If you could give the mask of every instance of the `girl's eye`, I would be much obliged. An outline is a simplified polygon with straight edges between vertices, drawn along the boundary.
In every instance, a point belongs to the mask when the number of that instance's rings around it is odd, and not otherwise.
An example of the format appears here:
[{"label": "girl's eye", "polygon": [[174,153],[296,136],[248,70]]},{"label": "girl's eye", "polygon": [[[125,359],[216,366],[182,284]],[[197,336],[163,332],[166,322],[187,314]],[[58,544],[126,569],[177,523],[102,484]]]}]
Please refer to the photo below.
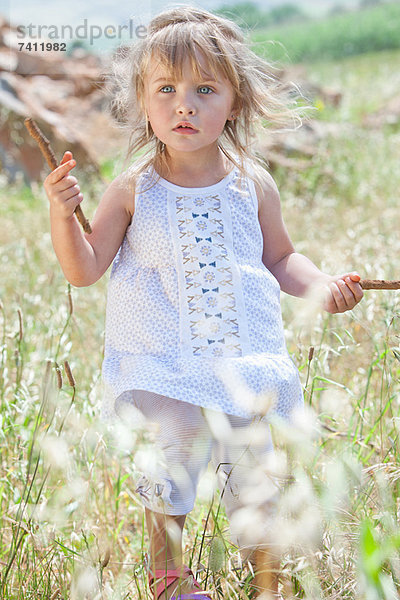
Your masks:
[{"label": "girl's eye", "polygon": [[211,88],[208,86],[202,86],[198,89],[201,90],[208,90],[204,93],[208,94],[212,92],[213,92],[212,88]]},{"label": "girl's eye", "polygon": [[[212,88],[208,86],[201,86],[197,89],[203,94],[208,94],[213,92]],[[168,85],[164,85],[160,90],[160,92],[164,93],[168,93],[175,88],[172,87],[174,86]]]}]

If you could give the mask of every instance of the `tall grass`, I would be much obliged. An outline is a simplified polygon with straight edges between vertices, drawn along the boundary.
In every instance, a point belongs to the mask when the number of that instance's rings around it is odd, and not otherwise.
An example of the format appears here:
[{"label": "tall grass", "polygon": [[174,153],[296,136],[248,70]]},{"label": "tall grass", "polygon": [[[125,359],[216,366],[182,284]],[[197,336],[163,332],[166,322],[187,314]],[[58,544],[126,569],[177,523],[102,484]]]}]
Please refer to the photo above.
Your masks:
[{"label": "tall grass", "polygon": [[392,2],[379,5],[316,20],[308,21],[273,27],[254,32],[251,37],[257,52],[264,53],[270,59],[285,62],[302,62],[319,61],[323,58],[333,60],[364,53],[371,53],[391,49],[398,49],[400,45],[400,4]]},{"label": "tall grass", "polygon": [[[150,598],[142,559],[148,548],[141,505],[134,493],[136,476],[132,455],[147,445],[147,432],[108,432],[96,416],[102,389],[99,382],[103,337],[106,278],[87,289],[71,289],[65,282],[51,248],[46,201],[40,186],[30,191],[17,184],[9,186],[2,182],[1,216],[3,240],[0,262],[0,384],[1,404],[0,537],[1,597],[5,599]],[[282,587],[284,598],[371,600],[398,597],[400,572],[399,487],[399,374],[399,296],[397,292],[369,292],[352,314],[329,316],[300,299],[282,297],[288,347],[300,370],[308,413],[295,435],[280,424],[274,426],[276,476],[287,481],[281,500],[279,517],[271,526],[283,550]],[[368,69],[359,58],[356,63],[346,61],[336,65],[316,64],[310,74],[318,81],[353,79],[353,88],[345,87],[342,107],[336,110],[320,108],[321,118],[335,118],[344,128],[321,142],[311,166],[301,174],[278,169],[275,175],[281,191],[284,215],[295,245],[328,272],[339,273],[355,267],[365,277],[398,277],[400,245],[397,229],[399,176],[397,160],[400,140],[397,128],[369,132],[359,125],[359,95],[368,94]],[[251,565],[243,563],[228,536],[228,524],[217,493],[213,498],[205,477],[185,533],[185,559],[219,598],[251,598]],[[82,180],[86,198],[86,214],[92,215],[100,186]],[[375,86],[384,93],[388,76],[376,70]],[[69,364],[74,380],[66,375]]]}]

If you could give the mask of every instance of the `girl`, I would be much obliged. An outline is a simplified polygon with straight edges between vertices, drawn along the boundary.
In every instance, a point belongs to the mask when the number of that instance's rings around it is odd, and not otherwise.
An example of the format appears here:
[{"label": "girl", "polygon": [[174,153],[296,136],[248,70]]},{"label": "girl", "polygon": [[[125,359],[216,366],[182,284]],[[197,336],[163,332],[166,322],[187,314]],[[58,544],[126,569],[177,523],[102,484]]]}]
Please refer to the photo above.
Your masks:
[{"label": "girl", "polygon": [[[103,374],[107,392],[103,408],[104,417],[118,417],[131,427],[145,418],[156,425],[153,462],[138,465],[144,473],[136,489],[144,506],[150,541],[149,580],[156,599],[210,599],[183,562],[181,540],[185,517],[193,507],[199,476],[212,458],[220,479],[220,488],[233,535],[241,549],[247,546],[258,571],[254,585],[278,598],[279,552],[270,532],[276,493],[265,471],[272,452],[269,424],[272,413],[294,425],[303,401],[298,373],[286,350],[279,301],[280,289],[295,296],[306,296],[318,288],[325,288],[324,307],[330,314],[352,309],[363,296],[358,273],[348,273],[335,277],[324,274],[308,258],[295,252],[282,218],[278,191],[272,177],[258,163],[250,146],[257,122],[273,127],[297,117],[277,87],[268,64],[249,50],[237,25],[200,9],[183,6],[165,11],[150,22],[147,36],[117,57],[114,111],[131,128],[131,155],[144,148],[148,152],[112,182],[102,198],[94,219],[91,236],[82,233],[73,211],[83,198],[76,178],[69,174],[76,163],[67,151],[58,167],[46,178],[45,187],[49,199],[52,238],[55,251],[67,279],[76,286],[87,286],[99,280],[114,259],[108,293]],[[257,518],[257,527],[247,527],[248,506]]]}]

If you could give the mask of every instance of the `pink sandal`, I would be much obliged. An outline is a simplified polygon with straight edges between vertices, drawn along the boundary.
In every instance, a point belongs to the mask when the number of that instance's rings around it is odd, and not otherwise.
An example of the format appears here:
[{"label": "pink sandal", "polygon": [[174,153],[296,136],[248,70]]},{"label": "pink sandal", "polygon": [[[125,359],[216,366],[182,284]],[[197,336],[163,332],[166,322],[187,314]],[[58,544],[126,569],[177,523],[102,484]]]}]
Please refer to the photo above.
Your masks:
[{"label": "pink sandal", "polygon": [[211,596],[204,594],[209,594],[209,592],[202,591],[199,583],[195,579],[192,571],[186,565],[181,569],[155,570],[154,575],[149,572],[149,584],[152,591],[153,591],[153,587],[154,579],[159,582],[157,585],[155,598],[158,599],[165,590],[167,588],[175,582],[180,580],[184,580],[192,576],[194,586],[200,590],[186,594],[180,594],[172,596],[169,600],[210,600]]}]

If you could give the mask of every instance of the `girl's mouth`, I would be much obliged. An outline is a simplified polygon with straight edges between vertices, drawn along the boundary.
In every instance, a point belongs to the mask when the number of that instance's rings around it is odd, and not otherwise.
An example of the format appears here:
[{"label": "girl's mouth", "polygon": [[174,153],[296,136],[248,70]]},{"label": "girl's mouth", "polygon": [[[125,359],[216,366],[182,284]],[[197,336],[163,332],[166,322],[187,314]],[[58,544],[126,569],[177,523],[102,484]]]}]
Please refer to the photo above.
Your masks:
[{"label": "girl's mouth", "polygon": [[179,133],[185,134],[189,134],[189,135],[197,133],[198,131],[190,127],[180,126],[179,126],[175,128],[174,127],[173,131]]}]

